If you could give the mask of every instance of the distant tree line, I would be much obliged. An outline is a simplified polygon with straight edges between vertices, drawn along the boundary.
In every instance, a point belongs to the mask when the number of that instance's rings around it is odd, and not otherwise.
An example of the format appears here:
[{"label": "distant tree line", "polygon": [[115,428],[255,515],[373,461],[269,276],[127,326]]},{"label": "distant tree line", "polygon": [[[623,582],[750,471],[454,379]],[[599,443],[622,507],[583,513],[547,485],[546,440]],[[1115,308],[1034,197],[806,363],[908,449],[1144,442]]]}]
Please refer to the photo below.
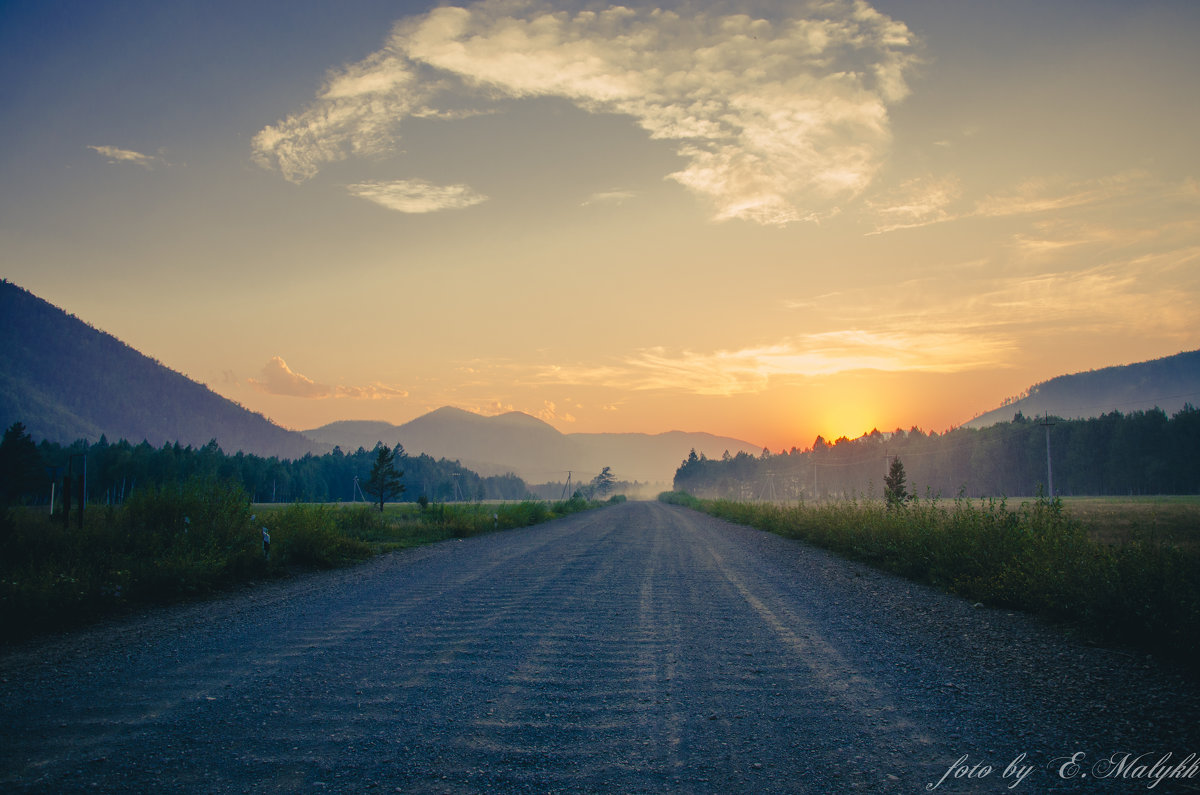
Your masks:
[{"label": "distant tree line", "polygon": [[603,500],[615,495],[625,495],[645,493],[647,484],[636,481],[618,480],[611,467],[605,465],[600,472],[589,481],[569,482],[560,481],[529,485],[531,496],[544,500],[558,500],[579,497],[586,500]]},{"label": "distant tree line", "polygon": [[[6,429],[0,448],[0,498],[7,504],[48,504],[52,479],[59,486],[69,464],[77,475],[85,470],[88,504],[114,504],[123,502],[135,489],[183,483],[195,477],[237,482],[256,502],[308,502],[371,501],[367,485],[380,448],[344,453],[339,447],[321,457],[309,454],[294,460],[240,453],[226,455],[215,440],[201,447],[166,444],[157,448],[145,442],[136,445],[124,440],[111,443],[103,436],[93,445],[81,439],[68,447],[46,441],[36,444],[19,422]],[[396,469],[404,472],[399,482],[403,490],[389,489],[391,501],[428,501],[439,502],[501,499],[520,500],[529,496],[525,482],[514,474],[484,477],[456,462],[424,455],[408,456],[399,444],[389,451],[394,457]]]},{"label": "distant tree line", "polygon": [[1010,422],[977,429],[957,428],[940,435],[915,428],[884,433],[876,430],[857,439],[840,438],[831,443],[818,436],[810,448],[756,456],[744,453],[712,460],[692,452],[676,472],[673,488],[700,497],[718,497],[742,500],[792,500],[884,495],[884,481],[896,457],[903,461],[908,493],[917,496],[1031,496],[1047,488],[1047,430],[1054,493],[1065,496],[1184,494],[1200,494],[1200,410],[1188,404],[1170,418],[1160,409],[1127,413],[1113,412],[1091,419],[1027,418],[1018,412]]}]

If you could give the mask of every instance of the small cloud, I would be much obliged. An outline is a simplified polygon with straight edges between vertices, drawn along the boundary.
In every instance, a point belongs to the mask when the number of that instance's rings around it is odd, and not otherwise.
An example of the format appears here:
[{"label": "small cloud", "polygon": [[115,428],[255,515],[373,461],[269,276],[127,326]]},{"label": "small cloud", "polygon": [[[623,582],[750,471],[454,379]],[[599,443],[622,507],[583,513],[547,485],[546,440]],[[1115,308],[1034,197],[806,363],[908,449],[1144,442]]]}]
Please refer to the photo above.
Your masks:
[{"label": "small cloud", "polygon": [[568,423],[573,423],[577,421],[575,416],[567,412],[559,410],[555,402],[546,400],[543,404],[543,407],[535,413],[535,416],[547,422],[560,421]]},{"label": "small cloud", "polygon": [[817,309],[829,303],[840,299],[843,294],[841,291],[834,291],[816,296],[812,298],[800,299],[783,299],[782,303],[785,308],[790,310]]},{"label": "small cloud", "polygon": [[358,400],[373,400],[408,397],[408,392],[393,386],[375,383],[364,387],[322,384],[292,370],[281,357],[275,356],[261,369],[261,379],[248,378],[249,384],[260,391],[272,395],[310,399],[344,398]]},{"label": "small cloud", "polygon": [[464,185],[450,185],[440,186],[421,180],[398,180],[394,181],[374,181],[354,184],[347,187],[351,194],[399,212],[416,214],[466,208],[486,201],[487,197]]},{"label": "small cloud", "polygon": [[631,191],[615,190],[594,193],[586,200],[580,206],[588,206],[598,204],[612,204],[621,205],[624,201],[634,198],[637,194]]},{"label": "small cloud", "polygon": [[166,163],[160,156],[147,155],[134,151],[111,146],[96,146],[90,145],[86,146],[107,158],[109,163],[129,163],[149,169]]},{"label": "small cloud", "polygon": [[282,396],[309,398],[326,398],[332,396],[333,391],[331,387],[317,383],[311,379],[293,371],[281,357],[275,355],[261,370],[262,380],[248,379],[250,384],[264,393]]},{"label": "small cloud", "polygon": [[376,382],[365,387],[347,386],[334,386],[334,397],[364,400],[377,400],[408,397],[408,391]]}]

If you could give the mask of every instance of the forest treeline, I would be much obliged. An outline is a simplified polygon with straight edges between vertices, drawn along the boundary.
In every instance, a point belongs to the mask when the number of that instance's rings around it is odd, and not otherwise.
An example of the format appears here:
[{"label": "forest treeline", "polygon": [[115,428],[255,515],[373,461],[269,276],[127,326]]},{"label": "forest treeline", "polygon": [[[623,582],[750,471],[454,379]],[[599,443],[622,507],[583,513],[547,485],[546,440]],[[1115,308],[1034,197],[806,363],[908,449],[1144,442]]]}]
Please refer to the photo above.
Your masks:
[{"label": "forest treeline", "polygon": [[883,481],[894,457],[902,460],[910,494],[918,496],[1031,496],[1047,488],[1047,433],[1048,429],[1053,493],[1068,496],[1178,494],[1200,494],[1200,411],[1188,403],[1170,418],[1160,409],[1127,413],[1113,412],[1090,419],[1029,418],[1017,412],[1012,421],[977,429],[957,428],[940,435],[915,428],[884,433],[877,430],[856,439],[841,438],[829,443],[819,436],[809,449],[754,456],[744,453],[712,460],[692,452],[675,473],[674,489],[699,497],[741,500],[785,500],[839,498],[850,496],[883,496]]},{"label": "forest treeline", "polygon": [[[177,443],[155,447],[146,442],[135,445],[123,440],[111,444],[103,437],[93,445],[81,439],[68,447],[46,441],[36,445],[18,422],[6,430],[0,452],[0,474],[3,502],[10,504],[48,504],[52,478],[59,489],[69,466],[76,477],[86,469],[87,500],[90,505],[123,503],[136,489],[164,487],[199,478],[237,482],[255,502],[351,502],[364,499],[358,485],[367,483],[376,452],[362,448],[347,454],[339,448],[320,456],[309,454],[293,460],[242,453],[225,454],[214,439],[202,447],[183,446]],[[393,501],[419,501],[423,495],[427,501],[522,500],[530,493],[523,480],[514,474],[484,477],[454,461],[433,458],[425,454],[410,457],[399,446],[395,466],[404,473],[400,480],[405,489]]]}]

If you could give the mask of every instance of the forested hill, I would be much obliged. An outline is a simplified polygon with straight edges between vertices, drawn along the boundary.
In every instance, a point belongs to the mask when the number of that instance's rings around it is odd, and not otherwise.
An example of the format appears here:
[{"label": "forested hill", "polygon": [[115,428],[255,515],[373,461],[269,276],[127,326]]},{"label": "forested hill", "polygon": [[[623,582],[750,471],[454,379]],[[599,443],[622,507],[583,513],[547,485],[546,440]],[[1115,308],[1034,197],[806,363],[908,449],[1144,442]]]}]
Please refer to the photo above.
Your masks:
[{"label": "forested hill", "polygon": [[329,448],[276,425],[144,355],[109,334],[104,333],[8,281],[0,279],[0,429],[21,421],[33,438],[68,444],[82,438],[94,442],[105,434],[109,440],[128,439],[135,443],[145,440],[156,446],[175,442],[200,447],[215,439],[223,450],[296,459],[310,452],[324,452]]},{"label": "forested hill", "polygon": [[1027,417],[1050,415],[1068,419],[1096,417],[1115,411],[1125,413],[1159,408],[1169,415],[1179,410],[1186,404],[1200,405],[1200,350],[1143,362],[1059,376],[1033,386],[1020,398],[1006,401],[1003,406],[983,414],[963,424],[968,428],[982,428],[1001,422],[1010,422],[1018,412]]}]

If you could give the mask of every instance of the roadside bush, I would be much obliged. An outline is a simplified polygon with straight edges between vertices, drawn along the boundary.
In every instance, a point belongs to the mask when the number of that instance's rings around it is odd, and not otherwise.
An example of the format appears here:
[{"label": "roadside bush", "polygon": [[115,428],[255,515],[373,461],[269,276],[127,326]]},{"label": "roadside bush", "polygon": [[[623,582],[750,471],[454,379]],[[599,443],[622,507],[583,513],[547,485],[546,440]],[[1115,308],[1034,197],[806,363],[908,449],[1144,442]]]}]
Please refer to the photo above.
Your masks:
[{"label": "roadside bush", "polygon": [[209,590],[229,582],[262,573],[263,565],[249,517],[249,501],[238,485],[196,480],[172,488],[140,490],[123,507],[88,507],[83,528],[65,525],[34,509],[13,510],[9,532],[0,544],[0,638],[7,639],[82,622],[130,603],[168,600]]},{"label": "roadside bush", "polygon": [[133,495],[123,508],[110,511],[108,517],[114,550],[127,557],[136,575],[131,583],[137,596],[196,592],[262,571],[260,540],[251,522],[249,498],[239,484],[210,480],[191,480],[179,486],[141,490]]},{"label": "roadside bush", "polygon": [[351,523],[365,524],[365,520],[353,513],[322,505],[295,504],[270,516],[265,524],[271,536],[270,565],[272,571],[295,566],[325,568],[332,568],[352,561],[365,559],[372,555],[372,547],[363,541],[346,535],[338,528],[338,514],[349,513]]}]

